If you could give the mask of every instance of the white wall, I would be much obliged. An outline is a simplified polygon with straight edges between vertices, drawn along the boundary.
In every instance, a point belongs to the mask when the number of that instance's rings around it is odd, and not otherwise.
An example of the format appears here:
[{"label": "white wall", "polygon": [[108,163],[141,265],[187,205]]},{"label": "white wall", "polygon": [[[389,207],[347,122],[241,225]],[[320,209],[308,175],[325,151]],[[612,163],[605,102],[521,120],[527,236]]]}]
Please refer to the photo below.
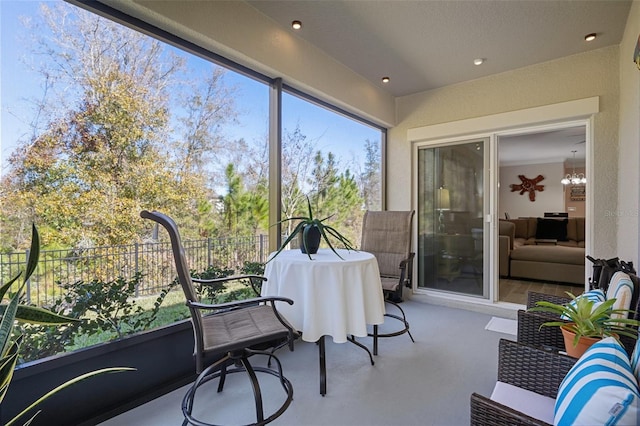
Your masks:
[{"label": "white wall", "polygon": [[[564,212],[564,189],[560,181],[564,171],[564,163],[552,163],[532,165],[531,164],[516,166],[501,167],[499,175],[499,217],[504,219],[506,211],[512,218],[523,217],[543,217],[544,212]],[[545,179],[540,181],[539,185],[544,185],[543,192],[535,191],[535,202],[530,201],[528,191],[520,196],[520,191],[511,192],[510,184],[520,184],[519,174],[531,179],[541,174]]]},{"label": "white wall", "polygon": [[405,191],[388,192],[388,208],[393,209],[405,209],[411,207],[411,147],[406,136],[408,129],[530,108],[597,96],[599,100],[599,113],[595,114],[593,142],[594,166],[589,176],[594,206],[592,217],[594,229],[594,249],[592,255],[599,257],[611,256],[617,251],[616,225],[605,217],[605,212],[617,204],[617,174],[618,108],[620,92],[619,88],[618,47],[613,46],[471,81],[397,99],[398,125],[388,132],[388,186],[395,188],[409,188]]},{"label": "white wall", "polygon": [[640,71],[632,61],[633,54],[640,32],[640,1],[636,0],[632,5],[620,49],[619,65],[620,69],[620,107],[618,169],[618,185],[621,189],[618,195],[617,205],[608,220],[617,222],[618,245],[616,253],[621,259],[633,260],[635,265],[640,265],[639,219],[638,208],[640,202]]}]

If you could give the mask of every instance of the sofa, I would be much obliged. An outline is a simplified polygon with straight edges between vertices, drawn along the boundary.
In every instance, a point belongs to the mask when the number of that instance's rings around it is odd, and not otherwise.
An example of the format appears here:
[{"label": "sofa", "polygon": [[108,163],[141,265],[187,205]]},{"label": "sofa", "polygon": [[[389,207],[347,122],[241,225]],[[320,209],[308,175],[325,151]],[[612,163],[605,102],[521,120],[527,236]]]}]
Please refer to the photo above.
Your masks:
[{"label": "sofa", "polygon": [[500,260],[499,269],[501,277],[520,278],[569,283],[583,285],[585,277],[585,218],[520,218],[516,219],[500,220],[499,229],[499,254]]}]

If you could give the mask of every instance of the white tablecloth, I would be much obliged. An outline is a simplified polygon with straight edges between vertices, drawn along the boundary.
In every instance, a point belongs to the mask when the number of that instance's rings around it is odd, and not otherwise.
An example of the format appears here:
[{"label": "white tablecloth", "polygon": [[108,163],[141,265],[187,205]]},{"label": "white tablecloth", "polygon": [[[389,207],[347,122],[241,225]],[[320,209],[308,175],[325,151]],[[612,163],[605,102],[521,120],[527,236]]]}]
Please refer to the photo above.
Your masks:
[{"label": "white tablecloth", "polygon": [[367,324],[383,324],[385,308],[377,261],[372,254],[360,251],[337,250],[344,260],[340,259],[329,249],[322,249],[310,259],[298,249],[283,251],[266,265],[265,274],[268,280],[262,284],[262,296],[276,295],[291,298],[294,302],[293,306],[278,302],[277,308],[297,330],[302,331],[302,339],[313,343],[325,335],[331,336],[336,343],[345,343],[348,335],[363,337],[367,335]]}]

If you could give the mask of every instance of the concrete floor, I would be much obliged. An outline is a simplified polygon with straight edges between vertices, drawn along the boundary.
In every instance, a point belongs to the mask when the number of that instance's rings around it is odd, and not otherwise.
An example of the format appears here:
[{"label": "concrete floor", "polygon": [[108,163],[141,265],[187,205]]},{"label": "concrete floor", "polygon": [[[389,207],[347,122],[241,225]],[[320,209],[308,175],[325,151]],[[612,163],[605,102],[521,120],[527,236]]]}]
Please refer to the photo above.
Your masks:
[{"label": "concrete floor", "polygon": [[[278,353],[286,375],[293,384],[294,400],[284,414],[271,424],[278,425],[460,425],[469,424],[469,397],[473,391],[489,396],[496,380],[497,364],[497,346],[500,338],[516,339],[513,335],[484,330],[492,315],[429,304],[409,299],[402,304],[410,322],[415,344],[405,335],[381,340],[379,352],[372,367],[366,352],[352,344],[334,344],[329,337],[327,343],[328,394],[324,397],[319,394],[318,355],[316,344],[298,341],[294,353],[282,348]],[[215,383],[200,390],[195,411],[202,420],[222,424],[244,424],[253,421],[253,402],[247,380],[242,373],[229,376],[224,392],[215,394]],[[146,425],[153,426],[182,424],[181,403],[186,386],[101,424],[105,426]],[[266,376],[262,386],[267,411],[283,401],[283,393],[277,382]],[[361,338],[360,341],[371,347],[371,338]],[[255,357],[252,363],[262,365],[263,361]],[[394,325],[392,320],[387,320],[386,326]]]}]

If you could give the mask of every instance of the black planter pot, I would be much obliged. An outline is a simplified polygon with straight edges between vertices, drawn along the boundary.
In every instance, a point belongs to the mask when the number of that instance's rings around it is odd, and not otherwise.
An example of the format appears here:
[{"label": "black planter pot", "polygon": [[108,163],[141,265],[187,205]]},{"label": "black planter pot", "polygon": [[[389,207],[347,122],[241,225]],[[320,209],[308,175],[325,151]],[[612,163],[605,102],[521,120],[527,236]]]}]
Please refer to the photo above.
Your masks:
[{"label": "black planter pot", "polygon": [[320,245],[321,235],[320,231],[318,227],[314,225],[306,225],[303,230],[303,231],[299,233],[299,245],[302,253],[309,254],[313,254],[317,253]]}]

